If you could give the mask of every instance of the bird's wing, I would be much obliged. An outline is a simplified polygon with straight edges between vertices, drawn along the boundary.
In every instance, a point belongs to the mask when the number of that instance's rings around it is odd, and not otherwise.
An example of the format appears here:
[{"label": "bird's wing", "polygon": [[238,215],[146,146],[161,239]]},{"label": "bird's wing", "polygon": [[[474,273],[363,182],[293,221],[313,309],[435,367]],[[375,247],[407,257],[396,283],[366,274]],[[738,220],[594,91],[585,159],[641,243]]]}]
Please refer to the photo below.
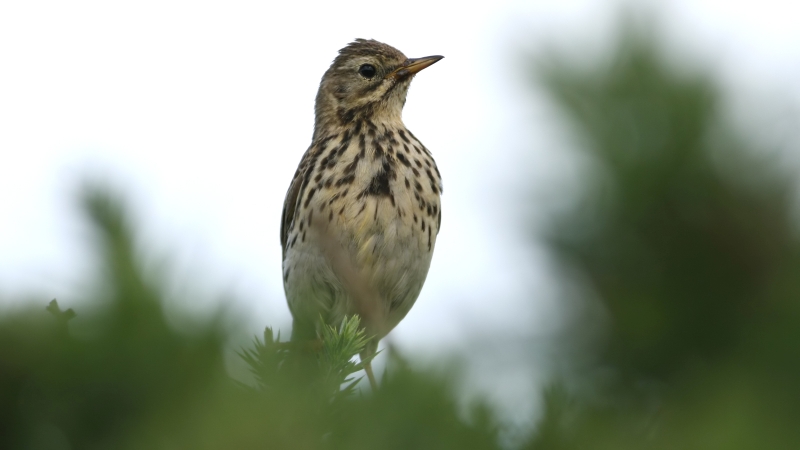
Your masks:
[{"label": "bird's wing", "polygon": [[302,181],[302,177],[295,177],[292,182],[287,192],[283,208],[281,220],[280,240],[284,258],[287,247],[288,235],[289,229],[294,216],[298,195]]},{"label": "bird's wing", "polygon": [[306,171],[314,168],[309,166],[310,156],[314,147],[312,146],[307,151],[303,157],[294,176],[286,195],[283,208],[281,220],[280,239],[284,259],[287,248],[289,233],[296,211],[297,203],[300,198],[301,189],[304,182]]}]

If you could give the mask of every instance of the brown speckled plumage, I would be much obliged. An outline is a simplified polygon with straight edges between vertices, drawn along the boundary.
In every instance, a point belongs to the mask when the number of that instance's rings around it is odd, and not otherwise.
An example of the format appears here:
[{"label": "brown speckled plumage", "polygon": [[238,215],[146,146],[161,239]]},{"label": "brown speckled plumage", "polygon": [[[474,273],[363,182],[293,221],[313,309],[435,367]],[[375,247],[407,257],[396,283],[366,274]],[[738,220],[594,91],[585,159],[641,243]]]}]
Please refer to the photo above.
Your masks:
[{"label": "brown speckled plumage", "polygon": [[[300,162],[286,196],[281,224],[284,282],[288,303],[294,319],[293,340],[314,339],[320,316],[327,324],[339,324],[346,315],[359,314],[368,334],[374,337],[362,356],[373,355],[379,341],[406,315],[418,296],[427,274],[441,222],[441,178],[431,153],[403,124],[401,114],[411,80],[417,72],[439,60],[440,56],[410,59],[392,47],[373,40],[358,39],[341,50],[322,79],[316,101],[316,119],[312,143]],[[368,366],[368,374],[374,386],[374,378]]]}]

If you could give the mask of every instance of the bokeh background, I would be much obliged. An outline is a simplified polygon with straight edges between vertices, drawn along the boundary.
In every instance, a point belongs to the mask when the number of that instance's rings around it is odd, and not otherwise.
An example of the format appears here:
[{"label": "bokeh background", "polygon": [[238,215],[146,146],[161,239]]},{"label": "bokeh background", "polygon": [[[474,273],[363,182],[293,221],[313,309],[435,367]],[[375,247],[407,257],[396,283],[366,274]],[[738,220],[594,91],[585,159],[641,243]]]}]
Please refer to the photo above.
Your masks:
[{"label": "bokeh background", "polygon": [[[421,362],[462,357],[460,385],[466,396],[487,397],[502,421],[523,428],[559,405],[558,392],[541,390],[555,379],[582,386],[579,373],[613,386],[634,379],[649,398],[659,398],[661,385],[686,375],[686,362],[739,353],[741,342],[752,342],[750,318],[790,317],[797,214],[796,201],[800,107],[800,31],[795,23],[799,8],[780,1],[749,3],[706,1],[640,2],[582,1],[496,2],[472,5],[413,1],[398,3],[247,3],[138,2],[134,4],[18,2],[0,6],[0,302],[3,312],[58,298],[61,306],[90,311],[88,288],[102,263],[87,244],[94,241],[76,200],[87,177],[124,192],[146,271],[164,282],[166,315],[175,327],[186,327],[186,317],[236,316],[230,349],[269,326],[290,330],[280,277],[279,218],[285,191],[311,136],[316,85],[338,49],[358,36],[391,43],[411,57],[442,53],[446,59],[416,77],[403,115],[406,125],[431,149],[444,177],[443,224],[428,281],[414,309],[384,343]],[[793,350],[795,335],[775,335],[769,348]],[[737,373],[724,379],[733,385],[752,375]],[[793,373],[776,362],[767,372]],[[236,357],[228,354],[229,371],[236,372]],[[773,306],[760,317],[759,300]]]}]

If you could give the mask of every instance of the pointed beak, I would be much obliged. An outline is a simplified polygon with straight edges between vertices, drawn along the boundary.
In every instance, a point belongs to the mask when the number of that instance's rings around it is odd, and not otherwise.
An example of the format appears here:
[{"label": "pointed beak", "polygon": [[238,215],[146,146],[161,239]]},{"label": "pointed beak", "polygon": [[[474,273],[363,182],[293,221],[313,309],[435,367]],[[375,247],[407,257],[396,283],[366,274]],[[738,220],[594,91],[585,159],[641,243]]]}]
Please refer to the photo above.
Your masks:
[{"label": "pointed beak", "polygon": [[420,71],[444,58],[444,56],[438,55],[408,59],[404,62],[402,66],[389,74],[392,77],[404,78],[411,75],[415,74]]}]

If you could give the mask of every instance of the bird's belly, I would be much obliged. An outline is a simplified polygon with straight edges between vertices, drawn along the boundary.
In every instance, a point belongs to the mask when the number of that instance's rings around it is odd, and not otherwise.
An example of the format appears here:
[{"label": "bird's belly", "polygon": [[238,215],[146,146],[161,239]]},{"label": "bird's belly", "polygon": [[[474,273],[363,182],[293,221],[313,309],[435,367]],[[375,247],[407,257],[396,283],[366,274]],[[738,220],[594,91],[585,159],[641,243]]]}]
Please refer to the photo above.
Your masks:
[{"label": "bird's belly", "polygon": [[289,304],[295,317],[299,315],[314,321],[321,315],[330,324],[338,323],[346,315],[359,314],[365,322],[373,322],[372,332],[385,335],[406,315],[418,296],[427,275],[435,242],[435,233],[429,232],[430,223],[422,232],[421,218],[412,211],[412,196],[395,196],[394,202],[383,196],[366,196],[341,208],[325,211],[324,196],[316,205],[321,213],[299,242],[287,251],[284,263],[284,281]]}]

